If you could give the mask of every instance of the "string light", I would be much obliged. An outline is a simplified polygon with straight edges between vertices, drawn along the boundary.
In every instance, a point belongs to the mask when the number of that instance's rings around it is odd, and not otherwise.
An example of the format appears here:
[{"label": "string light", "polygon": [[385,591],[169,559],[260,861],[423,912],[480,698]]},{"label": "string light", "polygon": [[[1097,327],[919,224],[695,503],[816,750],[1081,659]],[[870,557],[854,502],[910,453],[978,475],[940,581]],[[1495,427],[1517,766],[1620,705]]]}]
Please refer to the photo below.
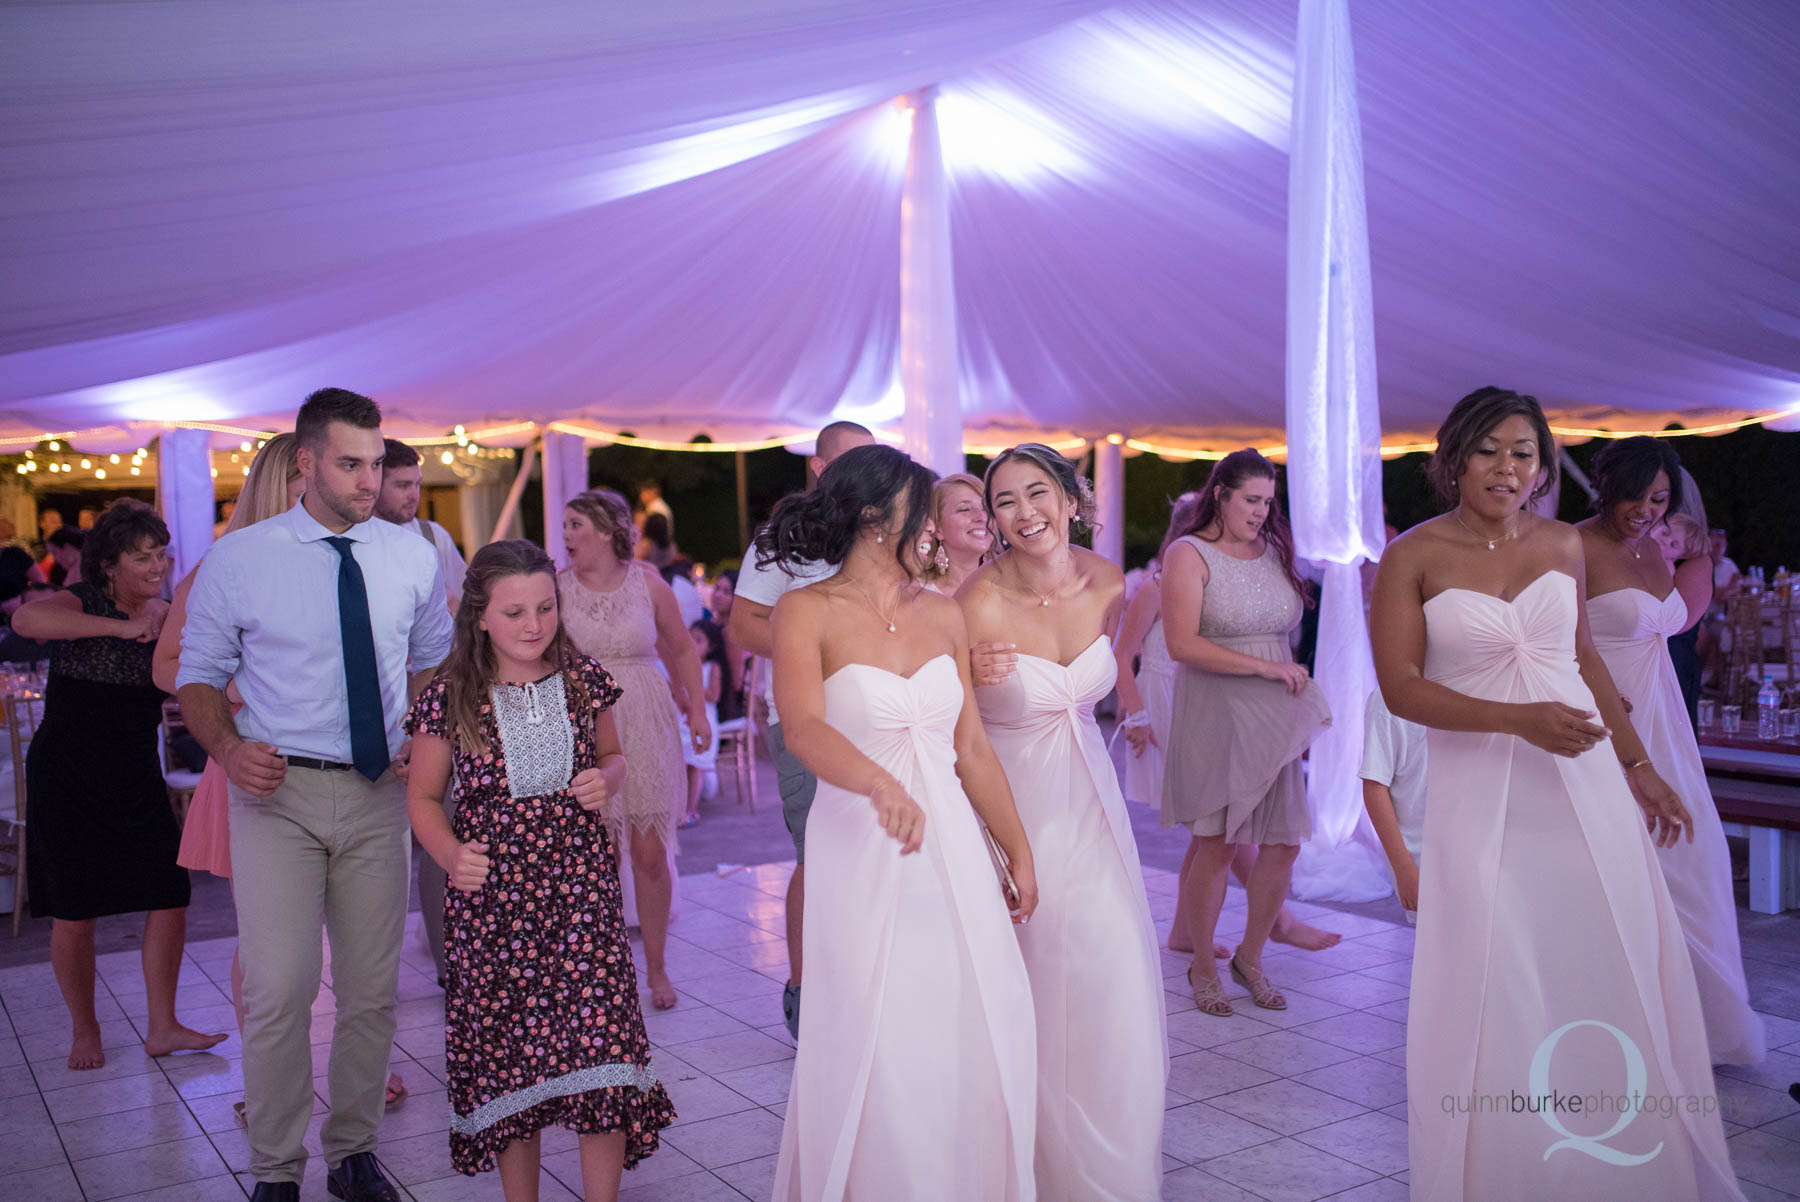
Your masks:
[{"label": "string light", "polygon": [[250,441],[247,440],[240,443],[240,451],[247,453],[252,450],[252,445]]},{"label": "string light", "polygon": [[210,469],[210,473],[213,478],[217,478],[219,476],[219,472],[217,468]]},{"label": "string light", "polygon": [[441,453],[440,458],[441,462],[446,465],[450,465],[454,463],[454,454],[447,450]]},{"label": "string light", "polygon": [[53,452],[56,452],[61,450],[60,442],[56,440],[51,440],[48,444],[48,449]]},{"label": "string light", "polygon": [[134,476],[139,476],[141,473],[141,469],[135,465],[130,468],[130,475]]},{"label": "string light", "polygon": [[116,465],[121,462],[121,457],[117,454],[111,454],[109,457],[109,463]]},{"label": "string light", "polygon": [[95,475],[97,479],[105,479],[107,474],[105,468],[101,468],[95,470]]},{"label": "string light", "polygon": [[84,458],[80,460],[80,465],[83,470],[89,470],[92,466],[91,460]]}]

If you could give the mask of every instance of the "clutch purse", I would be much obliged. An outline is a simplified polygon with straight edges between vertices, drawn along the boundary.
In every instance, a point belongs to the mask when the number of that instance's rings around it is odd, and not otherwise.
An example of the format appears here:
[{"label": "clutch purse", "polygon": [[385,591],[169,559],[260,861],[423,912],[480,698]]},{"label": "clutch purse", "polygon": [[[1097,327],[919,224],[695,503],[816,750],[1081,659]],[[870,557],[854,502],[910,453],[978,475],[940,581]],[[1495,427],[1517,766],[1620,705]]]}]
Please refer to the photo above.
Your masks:
[{"label": "clutch purse", "polygon": [[1022,907],[1022,896],[1010,869],[1009,858],[989,829],[984,824],[981,829],[997,874],[1005,903],[1010,913],[1017,914]]}]

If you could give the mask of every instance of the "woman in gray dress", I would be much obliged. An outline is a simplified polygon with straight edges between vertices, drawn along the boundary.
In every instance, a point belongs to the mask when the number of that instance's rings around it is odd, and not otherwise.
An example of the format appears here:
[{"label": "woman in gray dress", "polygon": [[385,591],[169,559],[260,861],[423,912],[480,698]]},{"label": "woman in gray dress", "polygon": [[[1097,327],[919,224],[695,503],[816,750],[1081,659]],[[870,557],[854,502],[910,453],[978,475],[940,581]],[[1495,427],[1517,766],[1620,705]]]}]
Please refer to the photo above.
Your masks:
[{"label": "woman in gray dress", "polygon": [[1169,546],[1163,567],[1162,600],[1166,643],[1177,668],[1162,804],[1163,825],[1187,825],[1195,839],[1180,885],[1180,901],[1197,953],[1188,975],[1199,1010],[1222,1018],[1234,1013],[1219,981],[1211,950],[1235,845],[1255,844],[1259,851],[1247,885],[1248,913],[1244,937],[1230,959],[1230,972],[1261,1009],[1284,1010],[1287,1002],[1262,971],[1261,955],[1287,893],[1294,860],[1311,827],[1299,757],[1330,718],[1326,702],[1304,667],[1294,663],[1288,639],[1306,603],[1285,518],[1275,503],[1275,467],[1253,449],[1234,452],[1215,465],[1189,528]]}]

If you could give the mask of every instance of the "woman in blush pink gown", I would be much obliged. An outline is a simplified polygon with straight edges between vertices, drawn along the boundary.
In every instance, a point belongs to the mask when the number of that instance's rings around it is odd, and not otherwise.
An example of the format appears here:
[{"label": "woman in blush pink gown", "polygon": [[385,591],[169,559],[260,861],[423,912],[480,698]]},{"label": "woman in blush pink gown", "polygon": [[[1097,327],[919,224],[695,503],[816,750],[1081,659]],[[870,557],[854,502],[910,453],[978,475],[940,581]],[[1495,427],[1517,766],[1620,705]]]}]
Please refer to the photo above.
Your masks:
[{"label": "woman in blush pink gown", "polygon": [[1031,987],[977,820],[978,813],[1012,861],[1024,922],[1036,907],[1034,861],[998,762],[983,735],[969,680],[967,635],[956,603],[920,585],[917,543],[926,531],[932,474],[892,447],[864,446],[845,452],[825,470],[814,490],[782,501],[755,544],[764,564],[834,564],[836,575],[786,593],[774,608],[774,689],[788,747],[820,780],[807,825],[806,993],[773,1193],[780,1202],[929,1199],[933,1202],[1031,1202],[1036,1069]]},{"label": "woman in blush pink gown", "polygon": [[1669,513],[1681,507],[1684,486],[1678,457],[1665,441],[1641,436],[1609,443],[1593,461],[1598,514],[1580,524],[1590,591],[1587,613],[1596,646],[1620,692],[1632,703],[1631,721],[1652,761],[1674,787],[1693,817],[1695,838],[1658,849],[1664,874],[1694,965],[1713,1063],[1751,1064],[1761,1060],[1767,1048],[1763,1020],[1751,1009],[1741,953],[1729,852],[1667,642],[1699,621],[1711,601],[1712,564],[1702,545],[1672,573],[1653,535]]},{"label": "woman in blush pink gown", "polygon": [[1108,635],[1124,606],[1123,572],[1101,557],[1069,543],[1071,524],[1091,521],[1093,499],[1067,459],[1048,447],[1028,442],[1002,453],[987,469],[986,500],[1006,550],[971,576],[957,593],[972,639],[982,644],[1011,639],[1019,650],[1014,669],[979,680],[976,695],[983,725],[1007,777],[1030,843],[1043,900],[1032,922],[1018,931],[1036,1007],[1038,1076],[1035,1170],[1039,1198],[1047,1202],[1137,1202],[1158,1196],[1163,1170],[1161,1143],[1168,1059],[1161,966],[1131,823],[1093,708],[1113,689],[1117,671]]},{"label": "woman in blush pink gown", "polygon": [[1555,482],[1555,458],[1549,427],[1535,399],[1490,387],[1462,399],[1441,426],[1430,474],[1453,512],[1414,528],[1386,549],[1375,585],[1372,634],[1381,691],[1393,714],[1428,727],[1429,791],[1408,1027],[1407,1063],[1411,1194],[1417,1200],[1629,1198],[1636,1202],[1741,1198],[1726,1148],[1693,970],[1655,848],[1692,834],[1689,813],[1649,763],[1586,627],[1581,538],[1572,528],[1522,510]]}]

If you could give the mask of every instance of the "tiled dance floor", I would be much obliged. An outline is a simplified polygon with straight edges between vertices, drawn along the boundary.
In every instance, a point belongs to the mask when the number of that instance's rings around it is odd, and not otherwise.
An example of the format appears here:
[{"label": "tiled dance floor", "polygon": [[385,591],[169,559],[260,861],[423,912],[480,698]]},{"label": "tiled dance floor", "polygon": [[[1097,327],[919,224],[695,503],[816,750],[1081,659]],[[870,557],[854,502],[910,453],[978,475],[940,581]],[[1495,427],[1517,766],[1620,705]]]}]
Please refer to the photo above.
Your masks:
[{"label": "tiled dance floor", "polygon": [[[1405,925],[1298,904],[1300,914],[1345,936],[1340,946],[1321,953],[1275,952],[1267,967],[1291,998],[1286,1013],[1251,1011],[1225,1021],[1198,1014],[1183,991],[1181,959],[1165,956],[1172,1066],[1164,1147],[1166,1199],[1404,1199],[1407,1192],[1403,1057],[1412,936]],[[236,1035],[213,1052],[151,1061],[138,1046],[146,1002],[135,952],[103,956],[101,1013],[109,1063],[97,1072],[66,1070],[67,1021],[47,963],[0,969],[0,1201],[29,1202],[130,1198],[140,1202],[220,1202],[243,1197],[248,1150],[231,1110],[242,1089]],[[683,906],[671,940],[670,971],[685,997],[678,1009],[647,1020],[681,1122],[664,1133],[662,1150],[624,1180],[631,1202],[768,1198],[793,1049],[779,1021],[779,996],[786,969],[781,902],[789,867],[765,864],[727,874],[683,877]],[[403,970],[395,1067],[412,1093],[385,1121],[379,1155],[391,1175],[418,1202],[501,1198],[496,1177],[462,1178],[449,1168],[440,1001],[413,914]],[[1771,1055],[1755,1070],[1726,1070],[1718,1080],[1737,1168],[1752,1200],[1800,1196],[1800,1111],[1785,1089],[1800,1078],[1800,1022],[1770,1016]],[[227,939],[191,944],[179,994],[184,1020],[201,1029],[232,1030],[228,977],[233,944]],[[544,1200],[577,1198],[579,1170],[572,1136],[551,1131],[545,1135]],[[1173,903],[1173,875],[1152,868],[1146,872],[1153,911],[1164,932]],[[327,1199],[314,1122],[305,1199]],[[329,1039],[332,1000],[328,978],[317,1005],[313,1038]],[[1242,929],[1243,893],[1232,888],[1220,938]],[[315,1046],[315,1071],[322,1071],[327,1044]]]}]

